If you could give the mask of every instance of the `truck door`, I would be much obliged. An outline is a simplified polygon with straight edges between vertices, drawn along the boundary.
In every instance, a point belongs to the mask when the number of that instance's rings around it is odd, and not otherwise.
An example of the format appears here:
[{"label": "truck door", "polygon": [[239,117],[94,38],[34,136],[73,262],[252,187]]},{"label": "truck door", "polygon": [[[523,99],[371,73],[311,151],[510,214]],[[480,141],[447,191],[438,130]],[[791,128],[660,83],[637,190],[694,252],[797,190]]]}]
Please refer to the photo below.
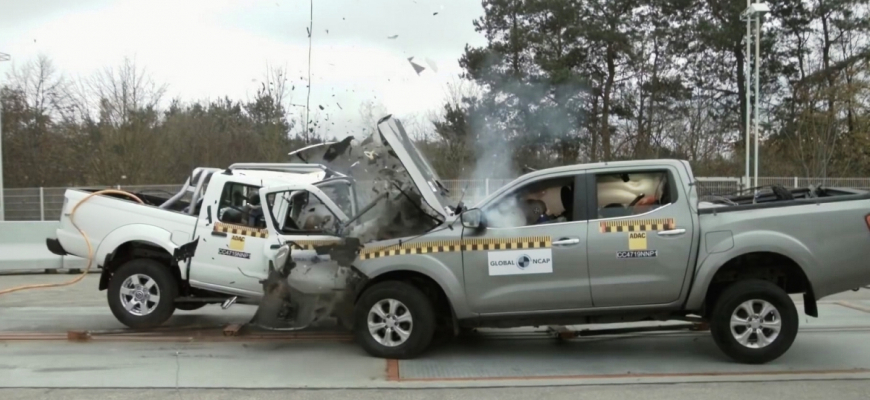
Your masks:
[{"label": "truck door", "polygon": [[678,171],[671,167],[616,169],[610,168],[591,170],[587,188],[589,211],[598,214],[590,217],[587,248],[593,302],[596,307],[665,304],[678,300],[688,268],[694,236],[692,214],[685,196]]},{"label": "truck door", "polygon": [[[267,205],[264,209],[270,239],[262,251],[267,260],[273,260],[280,246],[287,242],[291,242],[291,258],[297,264],[288,279],[291,285],[305,294],[308,289],[315,291],[326,289],[342,290],[346,275],[349,271],[341,267],[326,254],[317,254],[315,246],[340,242],[341,238],[335,235],[339,226],[348,218],[335,203],[317,187],[305,184],[297,184],[268,188],[261,191],[261,200]],[[263,272],[265,277],[268,266]]]},{"label": "truck door", "polygon": [[215,174],[210,184],[197,222],[196,235],[200,237],[196,253],[193,259],[190,274],[191,283],[195,286],[241,295],[258,295],[261,291],[258,276],[265,276],[267,261],[262,250],[269,238],[260,204],[258,180],[237,176],[230,180],[223,175]]},{"label": "truck door", "polygon": [[504,192],[482,206],[483,225],[476,229],[463,227],[462,249],[466,294],[470,307],[477,313],[493,313],[586,308],[592,306],[589,288],[585,245],[586,241],[587,223],[583,206],[583,190],[575,190],[585,186],[584,175],[575,172],[532,179]]}]

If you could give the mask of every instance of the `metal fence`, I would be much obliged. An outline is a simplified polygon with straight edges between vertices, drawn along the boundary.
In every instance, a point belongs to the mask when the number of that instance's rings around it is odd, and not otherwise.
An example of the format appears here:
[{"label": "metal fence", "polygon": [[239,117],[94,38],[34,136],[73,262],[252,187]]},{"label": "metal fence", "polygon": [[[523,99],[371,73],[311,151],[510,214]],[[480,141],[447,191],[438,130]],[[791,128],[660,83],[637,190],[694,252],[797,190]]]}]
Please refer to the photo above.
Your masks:
[{"label": "metal fence", "polygon": [[[66,188],[10,188],[4,190],[5,217],[6,221],[48,221],[59,220]],[[449,180],[444,182],[452,200],[457,201],[462,197],[465,204],[474,204],[512,180],[509,179],[486,179],[482,180]],[[870,178],[827,178],[775,177],[759,177],[758,185],[780,184],[786,187],[801,187],[821,184],[831,187],[849,187],[870,190]],[[742,178],[724,177],[696,177],[700,183],[698,188],[701,195],[723,195],[735,192],[744,186]],[[123,185],[113,187],[133,192],[144,192],[168,197],[182,189],[181,185]]]}]

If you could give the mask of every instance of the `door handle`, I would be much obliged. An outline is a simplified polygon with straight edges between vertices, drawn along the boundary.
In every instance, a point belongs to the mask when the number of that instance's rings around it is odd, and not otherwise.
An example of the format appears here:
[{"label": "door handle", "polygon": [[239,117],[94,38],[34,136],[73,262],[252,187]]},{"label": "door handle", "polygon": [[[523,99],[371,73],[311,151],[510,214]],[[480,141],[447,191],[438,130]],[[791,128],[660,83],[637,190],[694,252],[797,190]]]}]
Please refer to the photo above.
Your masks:
[{"label": "door handle", "polygon": [[570,245],[579,244],[581,239],[577,238],[564,238],[551,243],[553,244],[551,245],[558,246],[566,246]]},{"label": "door handle", "polygon": [[277,244],[272,244],[274,245],[270,245],[270,249],[279,249],[281,245]]},{"label": "door handle", "polygon": [[661,236],[676,236],[684,234],[686,231],[686,229],[680,228],[679,229],[675,229],[662,231],[658,231],[658,235]]},{"label": "door handle", "polygon": [[227,233],[223,232],[212,231],[211,235],[214,236],[222,237],[226,237],[228,236]]}]

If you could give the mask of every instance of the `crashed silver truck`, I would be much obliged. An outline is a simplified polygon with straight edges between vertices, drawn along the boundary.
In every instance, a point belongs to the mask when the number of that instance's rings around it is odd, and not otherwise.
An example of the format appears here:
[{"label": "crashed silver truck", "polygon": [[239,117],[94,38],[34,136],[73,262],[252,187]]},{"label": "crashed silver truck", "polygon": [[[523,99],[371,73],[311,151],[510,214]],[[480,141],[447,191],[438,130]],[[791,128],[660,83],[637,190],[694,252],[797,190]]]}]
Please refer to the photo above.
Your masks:
[{"label": "crashed silver truck", "polygon": [[[789,294],[803,294],[805,314],[817,317],[817,299],[870,283],[870,245],[870,193],[842,188],[812,187],[790,190],[776,185],[728,196],[702,196],[688,162],[677,160],[650,160],[575,165],[541,170],[521,176],[472,207],[452,203],[444,185],[396,118],[384,117],[373,134],[358,144],[350,139],[296,152],[294,158],[350,179],[353,189],[336,194],[318,211],[308,215],[316,222],[308,228],[300,224],[298,210],[310,210],[311,192],[298,185],[258,189],[265,217],[257,230],[273,253],[263,252],[262,266],[248,268],[243,276],[208,286],[191,279],[198,266],[231,251],[233,238],[219,239],[218,248],[205,250],[196,240],[183,251],[167,251],[159,265],[204,295],[227,294],[244,279],[255,279],[262,289],[245,291],[260,304],[253,323],[279,329],[298,329],[327,316],[335,316],[353,330],[358,342],[374,357],[411,359],[427,350],[437,336],[470,328],[592,324],[674,320],[708,322],[714,340],[724,353],[740,362],[761,363],[776,359],[789,349],[797,334],[799,313]],[[363,206],[342,214],[337,205],[345,192],[363,197]],[[101,266],[117,272],[106,280],[115,280],[122,263],[109,260]],[[202,221],[196,237],[213,230]],[[224,271],[234,271],[234,260],[226,257]],[[132,258],[157,259],[154,253],[140,253]],[[190,265],[188,278],[176,271]],[[220,269],[202,270],[202,277]],[[331,224],[316,224],[329,216]],[[151,292],[134,287],[131,293]]]}]

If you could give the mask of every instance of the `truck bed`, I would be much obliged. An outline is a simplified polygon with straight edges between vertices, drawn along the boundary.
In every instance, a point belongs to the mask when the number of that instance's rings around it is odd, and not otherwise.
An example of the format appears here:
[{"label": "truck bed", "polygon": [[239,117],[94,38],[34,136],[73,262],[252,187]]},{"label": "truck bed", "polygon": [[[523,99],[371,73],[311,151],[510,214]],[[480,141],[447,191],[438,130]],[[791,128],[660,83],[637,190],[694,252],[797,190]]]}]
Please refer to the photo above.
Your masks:
[{"label": "truck bed", "polygon": [[700,225],[704,228],[701,241],[699,266],[707,256],[715,256],[715,252],[726,252],[731,248],[741,248],[742,253],[773,251],[789,256],[800,266],[813,286],[816,299],[870,283],[870,227],[867,219],[870,212],[870,192],[852,189],[815,189],[812,196],[804,196],[789,200],[772,200],[752,203],[732,204],[699,204]]},{"label": "truck bed", "polygon": [[[197,217],[178,211],[157,208],[161,202],[152,196],[144,195],[142,199],[147,204],[143,205],[119,195],[100,195],[91,198],[79,207],[74,216],[75,221],[88,237],[95,255],[99,253],[99,246],[108,235],[124,227],[134,225],[145,225],[165,231],[167,236],[174,234],[191,236],[196,226]],[[70,219],[70,211],[82,200],[96,190],[80,190],[70,189],[65,192],[65,201],[57,234],[57,238],[66,252],[82,257],[88,257],[87,244]],[[96,264],[101,265],[104,260],[96,259]]]}]

